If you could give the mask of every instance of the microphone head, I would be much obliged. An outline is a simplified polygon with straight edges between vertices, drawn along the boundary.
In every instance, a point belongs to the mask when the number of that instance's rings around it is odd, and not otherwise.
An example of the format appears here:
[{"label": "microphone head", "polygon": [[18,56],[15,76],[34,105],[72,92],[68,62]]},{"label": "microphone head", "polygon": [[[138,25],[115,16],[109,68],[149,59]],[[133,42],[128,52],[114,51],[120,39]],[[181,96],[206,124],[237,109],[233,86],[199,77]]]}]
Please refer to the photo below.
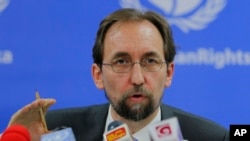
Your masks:
[{"label": "microphone head", "polygon": [[114,121],[110,123],[107,128],[107,131],[109,131],[123,124],[123,122],[119,121]]},{"label": "microphone head", "polygon": [[131,136],[128,126],[124,123],[120,121],[114,121],[110,123],[107,128],[107,132],[103,134],[104,140],[105,141],[138,141]]},{"label": "microphone head", "polygon": [[1,138],[1,141],[31,141],[31,138],[29,132],[26,127],[25,127],[21,125],[13,125],[11,126],[4,131]]},{"label": "microphone head", "polygon": [[180,127],[177,117],[171,117],[173,118],[166,119],[160,122],[151,124],[148,129],[149,129],[149,133],[152,139],[152,140],[163,141],[183,141],[183,138]]},{"label": "microphone head", "polygon": [[40,141],[76,141],[72,128],[65,128],[63,129],[62,129],[52,132],[42,135]]}]

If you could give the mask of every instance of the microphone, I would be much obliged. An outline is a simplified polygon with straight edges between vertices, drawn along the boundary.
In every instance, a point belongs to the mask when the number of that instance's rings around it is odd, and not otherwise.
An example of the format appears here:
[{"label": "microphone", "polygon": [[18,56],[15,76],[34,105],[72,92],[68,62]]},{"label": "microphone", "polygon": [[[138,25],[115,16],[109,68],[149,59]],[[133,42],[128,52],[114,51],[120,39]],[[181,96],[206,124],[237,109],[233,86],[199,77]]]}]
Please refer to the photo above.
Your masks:
[{"label": "microphone", "polygon": [[1,137],[0,141],[31,141],[31,137],[29,132],[26,127],[25,127],[21,125],[13,125],[11,126],[4,131]]},{"label": "microphone", "polygon": [[110,123],[107,128],[107,131],[109,131],[123,124],[123,122],[119,121],[114,121]]},{"label": "microphone", "polygon": [[62,129],[61,129],[45,134],[41,136],[41,141],[76,141],[75,138],[75,137],[71,128],[64,128]]},{"label": "microphone", "polygon": [[172,117],[172,118],[167,119],[160,122],[149,125],[148,129],[150,136],[153,141],[183,141],[183,137],[181,131],[178,120],[176,117]]},{"label": "microphone", "polygon": [[139,141],[135,139],[131,136],[131,135],[128,128],[127,124],[125,124],[120,121],[114,121],[110,123],[107,128],[108,131],[107,132],[103,134],[104,138],[104,141]]}]

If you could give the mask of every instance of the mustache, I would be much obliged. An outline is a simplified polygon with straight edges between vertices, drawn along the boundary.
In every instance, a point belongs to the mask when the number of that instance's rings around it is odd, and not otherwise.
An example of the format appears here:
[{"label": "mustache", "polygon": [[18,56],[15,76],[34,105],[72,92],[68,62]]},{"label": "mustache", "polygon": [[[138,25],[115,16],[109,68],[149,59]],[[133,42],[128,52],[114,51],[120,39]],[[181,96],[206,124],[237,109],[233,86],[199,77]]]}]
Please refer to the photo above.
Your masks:
[{"label": "mustache", "polygon": [[134,95],[136,93],[141,93],[142,96],[151,97],[152,96],[152,92],[146,89],[142,86],[134,86],[133,88],[128,90],[123,94],[123,98],[127,98]]}]

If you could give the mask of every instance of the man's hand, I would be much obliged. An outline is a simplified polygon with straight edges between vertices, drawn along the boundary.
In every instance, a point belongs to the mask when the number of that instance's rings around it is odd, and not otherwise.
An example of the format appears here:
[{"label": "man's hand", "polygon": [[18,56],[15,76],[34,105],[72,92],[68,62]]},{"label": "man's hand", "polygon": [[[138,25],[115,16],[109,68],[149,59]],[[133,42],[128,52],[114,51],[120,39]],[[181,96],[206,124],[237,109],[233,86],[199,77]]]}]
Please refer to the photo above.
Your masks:
[{"label": "man's hand", "polygon": [[8,127],[12,125],[17,124],[25,126],[28,129],[31,136],[32,141],[40,141],[40,139],[41,135],[46,133],[46,131],[44,128],[41,117],[39,112],[40,108],[43,108],[44,112],[47,112],[48,108],[55,103],[55,100],[53,99],[38,99],[29,104],[25,106],[19,110],[12,116],[10,121],[8,125]]}]

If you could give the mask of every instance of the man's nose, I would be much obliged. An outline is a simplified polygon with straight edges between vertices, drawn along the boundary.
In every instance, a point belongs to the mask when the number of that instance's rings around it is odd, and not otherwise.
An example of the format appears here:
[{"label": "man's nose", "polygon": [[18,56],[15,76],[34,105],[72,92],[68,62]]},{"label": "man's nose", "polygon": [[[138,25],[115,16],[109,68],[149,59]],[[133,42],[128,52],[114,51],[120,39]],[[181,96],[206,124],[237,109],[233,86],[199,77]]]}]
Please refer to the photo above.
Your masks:
[{"label": "man's nose", "polygon": [[137,85],[142,85],[144,82],[144,71],[140,63],[141,62],[134,62],[134,63],[131,70],[131,80],[132,84]]}]

